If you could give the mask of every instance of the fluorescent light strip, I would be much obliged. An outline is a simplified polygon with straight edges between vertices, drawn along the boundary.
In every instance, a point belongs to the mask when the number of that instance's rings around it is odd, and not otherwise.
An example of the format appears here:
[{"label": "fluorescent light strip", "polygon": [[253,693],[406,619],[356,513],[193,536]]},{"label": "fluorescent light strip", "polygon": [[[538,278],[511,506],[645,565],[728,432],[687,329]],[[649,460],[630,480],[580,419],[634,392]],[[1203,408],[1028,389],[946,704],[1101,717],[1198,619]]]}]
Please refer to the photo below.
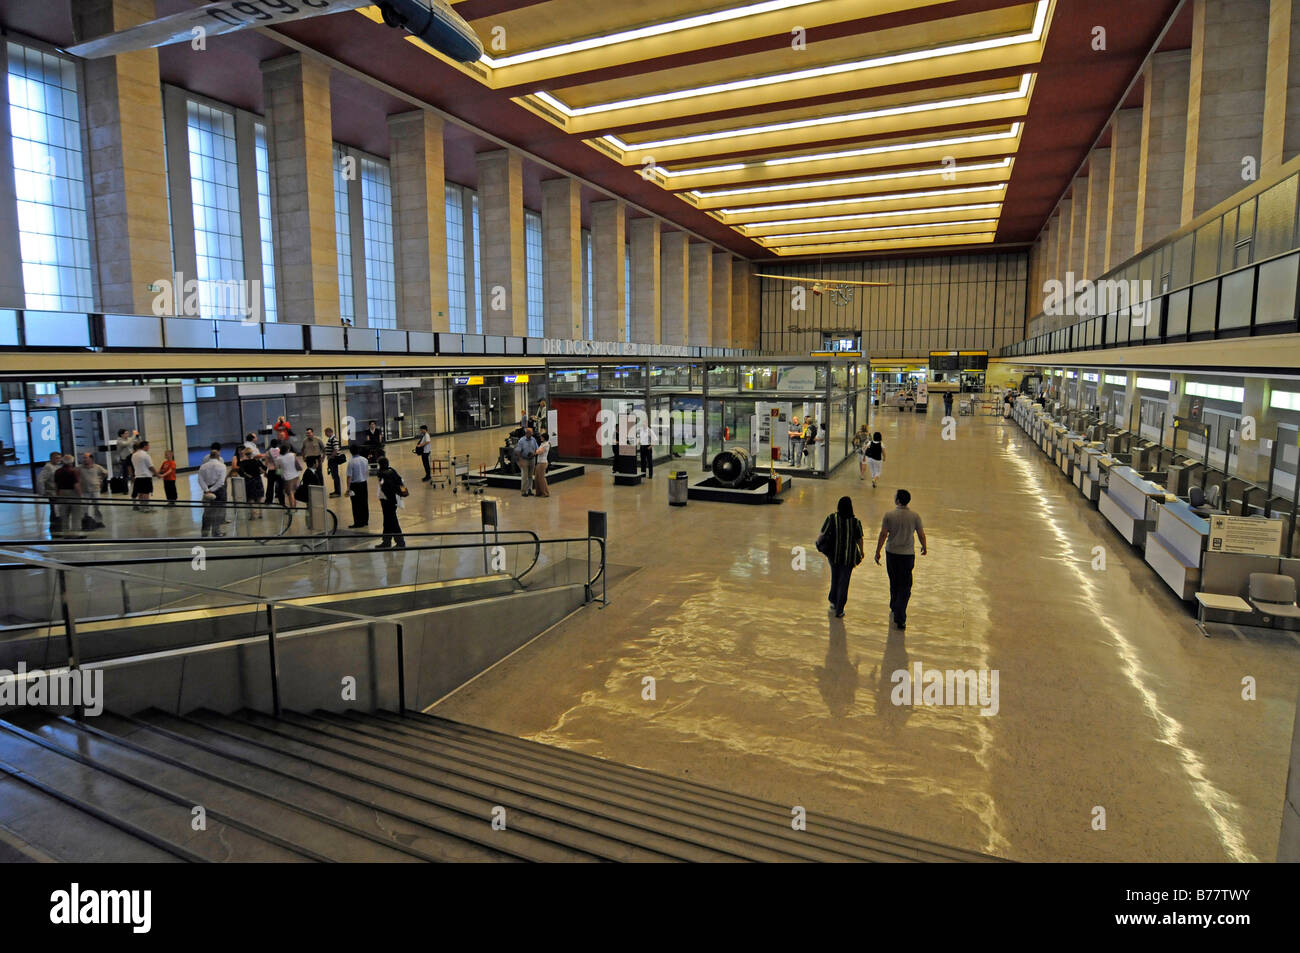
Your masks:
[{"label": "fluorescent light strip", "polygon": [[1138,388],[1157,391],[1161,391],[1167,393],[1170,391],[1171,382],[1166,380],[1139,377],[1137,381]]},{"label": "fluorescent light strip", "polygon": [[495,59],[485,54],[481,59],[493,68],[500,68],[622,43],[742,18],[817,3],[821,0],[767,0],[763,2],[601,36]]},{"label": "fluorescent light strip", "polygon": [[[816,255],[824,252],[807,250],[838,246],[843,246],[843,251],[853,251],[865,246],[929,247],[950,244],[972,244],[981,241],[993,241],[995,232],[981,232],[964,234],[929,236],[922,236],[914,238],[870,239],[823,243],[819,245],[795,245],[785,246],[773,245],[765,246],[768,250],[778,252],[787,251],[807,255]],[[907,246],[899,246],[903,242],[914,243]]]},{"label": "fluorescent light strip", "polygon": [[651,168],[668,178],[736,171],[748,168],[770,167],[837,159],[958,145],[1015,138],[1020,132],[1020,122],[1012,123],[1010,131],[969,136],[869,147],[838,152],[796,156],[720,166],[700,168],[693,168],[671,171],[657,164]]},{"label": "fluorescent light strip", "polygon": [[[627,144],[613,134],[607,134],[602,138],[623,151],[644,151],[655,148],[810,128],[864,120],[1019,99],[1027,95],[1032,73],[1024,73],[1016,90],[943,100],[888,107],[852,113],[806,119],[650,141],[641,143]],[[534,95],[556,108],[563,110],[564,105],[544,91]]]},{"label": "fluorescent light strip", "polygon": [[755,213],[821,207],[859,202],[868,202],[904,200],[930,196],[964,194],[994,190],[1005,191],[1007,183],[994,183],[987,185],[910,192],[886,193],[858,198],[839,198],[801,202],[719,209],[717,213],[725,215]]},{"label": "fluorescent light strip", "polygon": [[940,167],[906,171],[827,179],[805,180],[800,182],[732,189],[703,191],[690,189],[690,194],[697,198],[706,198],[821,187],[835,185],[850,184],[929,175],[950,174],[966,171],[976,171],[1008,167],[1012,161],[1009,156],[997,162],[983,163],[947,168]]},{"label": "fluorescent light strip", "polygon": [[765,239],[773,241],[795,238],[850,234],[864,232],[874,232],[886,230],[896,230],[926,228],[934,228],[975,224],[996,224],[999,219],[993,218],[975,220],[876,226],[872,227],[786,234],[775,236],[762,236],[755,239],[761,243],[765,243]]},{"label": "fluorescent light strip", "polygon": [[1127,383],[1127,378],[1124,376],[1106,374],[1105,377],[1106,384],[1125,386]]},{"label": "fluorescent light strip", "polygon": [[751,229],[758,229],[803,223],[813,223],[843,221],[857,219],[908,216],[921,214],[959,212],[969,210],[1001,208],[1001,203],[982,203],[960,206],[951,206],[921,209],[914,209],[869,213],[860,213],[830,216],[741,224],[734,227],[747,232]]},{"label": "fluorescent light strip", "polygon": [[1295,411],[1300,411],[1300,393],[1283,391],[1272,391],[1270,395],[1270,407]]},{"label": "fluorescent light strip", "polygon": [[[546,100],[571,118],[716,94],[750,89],[888,66],[1035,42],[1041,38],[1049,0],[1038,0],[1033,28],[1030,32],[933,48],[928,48],[856,61],[819,67],[762,77],[744,79],[572,109],[549,95]],[[539,98],[546,94],[538,92]]]}]

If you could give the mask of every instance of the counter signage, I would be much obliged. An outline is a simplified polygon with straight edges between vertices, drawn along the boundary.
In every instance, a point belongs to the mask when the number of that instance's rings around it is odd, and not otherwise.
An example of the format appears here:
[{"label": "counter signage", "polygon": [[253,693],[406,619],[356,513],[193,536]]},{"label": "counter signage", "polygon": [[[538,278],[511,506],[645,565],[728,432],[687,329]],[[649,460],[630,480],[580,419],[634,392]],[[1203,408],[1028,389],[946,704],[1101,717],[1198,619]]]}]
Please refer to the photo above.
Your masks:
[{"label": "counter signage", "polygon": [[1279,519],[1265,519],[1238,517],[1223,515],[1211,515],[1210,522],[1209,551],[1217,552],[1270,556],[1280,556],[1285,521]]}]

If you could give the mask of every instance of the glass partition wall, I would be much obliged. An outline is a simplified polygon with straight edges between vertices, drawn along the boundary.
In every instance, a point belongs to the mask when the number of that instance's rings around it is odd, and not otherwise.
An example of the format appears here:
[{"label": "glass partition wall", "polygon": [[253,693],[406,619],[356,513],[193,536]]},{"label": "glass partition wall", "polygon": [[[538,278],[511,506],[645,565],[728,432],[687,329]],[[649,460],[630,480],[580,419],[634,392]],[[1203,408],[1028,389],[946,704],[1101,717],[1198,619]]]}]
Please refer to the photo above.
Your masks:
[{"label": "glass partition wall", "polygon": [[479,369],[472,371],[450,369],[342,375],[246,375],[217,377],[4,383],[5,413],[0,414],[0,489],[31,491],[35,472],[55,450],[90,453],[111,472],[117,433],[124,429],[131,439],[150,439],[156,461],[166,449],[172,450],[181,469],[197,466],[213,444],[220,444],[227,460],[250,432],[262,448],[274,437],[273,426],[282,417],[288,419],[299,442],[309,427],[322,439],[327,426],[343,439],[360,436],[373,420],[389,442],[413,441],[422,423],[436,436],[512,425],[545,394],[545,375],[535,370]]},{"label": "glass partition wall", "polygon": [[[644,414],[656,437],[657,457],[695,461],[703,470],[723,448],[742,447],[755,459],[755,468],[824,477],[851,455],[852,434],[860,423],[869,423],[868,375],[852,360],[784,358],[761,364],[745,359],[704,361],[657,359],[636,364],[548,362],[548,386],[553,404],[561,411],[559,444],[566,459],[607,460],[614,454],[607,440],[598,439],[601,415]],[[816,427],[816,439],[805,444],[803,437],[808,424]]]}]

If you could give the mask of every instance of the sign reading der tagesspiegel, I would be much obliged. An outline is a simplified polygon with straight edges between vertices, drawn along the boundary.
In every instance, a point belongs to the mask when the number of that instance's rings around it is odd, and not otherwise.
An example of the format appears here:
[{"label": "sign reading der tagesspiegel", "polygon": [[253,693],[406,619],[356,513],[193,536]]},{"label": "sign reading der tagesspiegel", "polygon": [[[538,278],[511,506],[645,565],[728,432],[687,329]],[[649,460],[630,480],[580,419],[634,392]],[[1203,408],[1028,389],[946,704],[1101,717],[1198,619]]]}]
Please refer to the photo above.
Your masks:
[{"label": "sign reading der tagesspiegel", "polygon": [[1266,519],[1237,517],[1225,515],[1210,515],[1209,551],[1218,552],[1270,556],[1280,556],[1284,522],[1280,519]]}]

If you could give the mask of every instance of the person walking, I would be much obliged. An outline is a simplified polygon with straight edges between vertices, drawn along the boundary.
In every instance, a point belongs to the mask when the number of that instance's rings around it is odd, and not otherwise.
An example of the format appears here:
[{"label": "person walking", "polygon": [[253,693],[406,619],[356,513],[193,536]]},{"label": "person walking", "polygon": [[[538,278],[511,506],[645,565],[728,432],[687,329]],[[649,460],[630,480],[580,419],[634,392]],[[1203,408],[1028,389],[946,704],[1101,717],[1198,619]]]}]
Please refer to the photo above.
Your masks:
[{"label": "person walking", "polygon": [[648,479],[652,479],[654,458],[653,450],[654,440],[654,433],[648,423],[643,423],[638,430],[638,442],[640,461],[640,472]]},{"label": "person walking", "polygon": [[201,528],[201,536],[223,537],[225,534],[221,527],[225,523],[224,512],[227,499],[227,490],[226,483],[229,471],[218,450],[211,450],[206,460],[198,467],[197,480],[199,489],[202,495],[203,505]]},{"label": "person walking", "polygon": [[85,452],[78,467],[81,479],[80,489],[84,502],[81,528],[86,531],[105,527],[99,501],[104,482],[108,477],[107,469],[95,461],[91,453]]},{"label": "person walking", "polygon": [[172,449],[164,452],[164,459],[159,469],[159,473],[163,481],[165,497],[169,505],[174,505],[177,501],[177,467]]},{"label": "person walking", "polygon": [[550,497],[549,488],[546,478],[546,474],[548,467],[548,456],[550,448],[549,436],[544,436],[538,446],[534,460],[534,481],[536,495],[540,497]]},{"label": "person walking", "polygon": [[138,444],[131,457],[131,465],[134,476],[132,491],[136,501],[134,509],[144,512],[151,512],[150,501],[153,490],[153,479],[159,474],[148,451],[150,446],[149,441],[145,440]]},{"label": "person walking", "polygon": [[921,539],[921,556],[927,555],[928,545],[920,516],[909,508],[911,494],[905,489],[899,489],[895,496],[895,508],[884,514],[875,554],[875,562],[879,564],[883,546],[886,557],[886,566],[890,587],[890,606],[892,621],[897,628],[905,630],[907,608],[911,593],[915,560],[913,534]]},{"label": "person walking", "polygon": [[50,454],[49,459],[37,474],[35,480],[35,495],[45,498],[49,506],[49,531],[52,536],[61,532],[62,528],[57,499],[57,487],[54,479],[55,475],[62,465],[62,452],[55,451]]},{"label": "person walking", "polygon": [[361,529],[367,527],[369,520],[367,485],[369,474],[369,462],[361,447],[354,442],[349,448],[351,456],[346,468],[346,476],[348,485],[347,496],[351,499],[353,522],[348,529]]},{"label": "person walking", "polygon": [[378,496],[383,516],[382,542],[374,548],[379,549],[402,548],[406,546],[397,514],[401,499],[408,495],[408,491],[396,470],[391,467],[386,456],[379,457],[379,481]]},{"label": "person walking", "polygon": [[421,424],[419,428],[419,433],[414,451],[420,456],[425,474],[421,482],[431,482],[431,468],[430,464],[431,450],[431,437],[427,425]]},{"label": "person walking", "polygon": [[945,391],[943,395],[944,413],[945,417],[951,417],[952,413],[953,397],[951,391]]},{"label": "person walking", "polygon": [[246,502],[252,507],[251,518],[259,520],[262,516],[262,505],[265,494],[263,475],[266,471],[266,465],[254,451],[245,446],[240,449],[240,456],[237,469],[244,480]]},{"label": "person walking", "polygon": [[53,482],[59,507],[59,515],[62,534],[65,538],[84,538],[78,531],[81,514],[81,503],[80,474],[75,464],[75,459],[70,453],[60,457],[60,465],[53,475]]},{"label": "person walking", "polygon": [[330,497],[334,498],[342,496],[340,478],[340,467],[346,465],[346,456],[342,454],[340,442],[332,428],[327,427],[324,431],[326,439],[324,447],[324,453],[333,487]]},{"label": "person walking", "polygon": [[521,496],[526,497],[533,495],[533,481],[536,455],[538,448],[538,444],[531,427],[527,427],[516,445],[516,453],[520,469],[521,483]]},{"label": "person walking", "polygon": [[844,495],[838,502],[837,509],[825,519],[817,540],[817,550],[827,556],[831,571],[831,581],[828,600],[836,618],[843,617],[851,575],[854,569],[863,560],[863,528],[860,520],[855,517],[850,497]]},{"label": "person walking", "polygon": [[305,466],[309,469],[320,462],[324,454],[324,446],[320,440],[315,434],[313,428],[306,428],[300,451],[301,458]]},{"label": "person walking", "polygon": [[297,502],[296,495],[302,473],[301,461],[290,445],[282,443],[277,463],[281,484],[281,491],[285,505],[290,509],[296,508]]},{"label": "person walking", "polygon": [[862,451],[862,462],[870,470],[873,488],[877,488],[877,482],[881,474],[885,455],[883,448],[882,436],[880,432],[874,432]]}]

